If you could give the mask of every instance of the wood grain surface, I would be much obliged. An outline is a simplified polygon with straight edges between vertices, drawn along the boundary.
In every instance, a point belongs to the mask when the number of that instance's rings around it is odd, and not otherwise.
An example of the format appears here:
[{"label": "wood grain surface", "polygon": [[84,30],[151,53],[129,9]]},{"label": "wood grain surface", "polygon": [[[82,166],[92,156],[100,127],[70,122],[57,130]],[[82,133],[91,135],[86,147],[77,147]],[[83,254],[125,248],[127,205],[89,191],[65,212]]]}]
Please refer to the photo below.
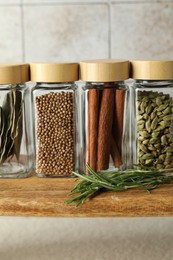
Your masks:
[{"label": "wood grain surface", "polygon": [[72,217],[120,217],[143,216],[173,216],[173,185],[165,185],[149,193],[145,191],[134,190],[116,193],[110,192],[106,192],[87,202],[77,208],[73,205],[66,205],[64,202],[68,194],[75,184],[75,179],[63,178],[56,179],[31,177],[32,178],[20,179],[0,179],[0,216],[37,216]]}]

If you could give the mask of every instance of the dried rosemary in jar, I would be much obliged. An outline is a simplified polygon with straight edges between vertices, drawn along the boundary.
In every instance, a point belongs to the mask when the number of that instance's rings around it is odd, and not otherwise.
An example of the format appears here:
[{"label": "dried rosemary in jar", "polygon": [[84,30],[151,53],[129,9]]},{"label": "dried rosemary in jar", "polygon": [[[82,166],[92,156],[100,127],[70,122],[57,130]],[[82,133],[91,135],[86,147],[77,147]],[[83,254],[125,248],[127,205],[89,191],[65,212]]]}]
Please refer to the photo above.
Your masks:
[{"label": "dried rosemary in jar", "polygon": [[0,127],[0,177],[11,178],[18,178],[27,177],[29,172],[31,168],[31,163],[29,151],[29,143],[30,143],[27,124],[27,120],[29,111],[24,110],[28,104],[26,104],[26,87],[25,82],[29,80],[29,64],[1,64],[0,67]]},{"label": "dried rosemary in jar", "polygon": [[131,61],[132,76],[136,81],[132,89],[132,127],[133,159],[133,163],[138,163],[144,165],[152,166],[159,169],[168,169],[173,167],[173,61]]},{"label": "dried rosemary in jar", "polygon": [[76,105],[77,99],[77,87],[74,81],[78,80],[78,63],[37,63],[35,64],[31,64],[31,80],[37,83],[36,84],[32,91],[32,96],[35,121],[35,137],[36,159],[36,174],[41,177],[47,176],[51,177],[68,176],[72,176],[72,171],[77,170],[78,166],[77,158],[78,150],[78,142],[77,138],[78,126],[77,109]]},{"label": "dried rosemary in jar", "polygon": [[83,107],[82,112],[84,112],[82,116],[83,121],[82,132],[83,136],[82,141],[83,141],[82,148],[83,172],[86,172],[86,163],[88,163],[94,171],[111,171],[117,169],[125,168],[126,164],[128,147],[128,122],[129,118],[128,113],[128,87],[125,83],[124,80],[129,78],[129,62],[125,60],[113,60],[92,60],[80,62],[81,79],[86,82],[83,87],[83,101],[82,103]]}]

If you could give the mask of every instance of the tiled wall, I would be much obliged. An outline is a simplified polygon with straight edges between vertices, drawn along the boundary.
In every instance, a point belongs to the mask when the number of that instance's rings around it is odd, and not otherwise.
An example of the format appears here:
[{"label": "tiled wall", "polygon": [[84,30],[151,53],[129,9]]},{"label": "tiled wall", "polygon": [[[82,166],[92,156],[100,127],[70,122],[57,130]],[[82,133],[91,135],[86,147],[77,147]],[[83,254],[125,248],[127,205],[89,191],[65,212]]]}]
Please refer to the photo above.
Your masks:
[{"label": "tiled wall", "polygon": [[164,0],[160,1],[152,0],[135,0],[121,0],[117,1],[103,0],[11,0],[0,0],[0,62],[25,61],[74,61],[84,59],[107,58],[151,59],[173,59],[173,0]]}]

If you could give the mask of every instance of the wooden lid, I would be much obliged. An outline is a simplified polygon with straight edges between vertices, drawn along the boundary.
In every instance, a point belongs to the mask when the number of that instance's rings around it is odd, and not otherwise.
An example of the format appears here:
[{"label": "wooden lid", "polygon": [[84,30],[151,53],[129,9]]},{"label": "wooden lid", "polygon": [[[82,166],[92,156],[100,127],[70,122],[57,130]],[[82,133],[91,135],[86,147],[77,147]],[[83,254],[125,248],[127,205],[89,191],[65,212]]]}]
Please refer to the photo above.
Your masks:
[{"label": "wooden lid", "polygon": [[0,64],[0,84],[12,84],[23,83],[29,81],[29,64],[28,64],[11,63],[7,64]]},{"label": "wooden lid", "polygon": [[79,64],[77,63],[34,63],[30,64],[30,69],[31,81],[38,82],[70,82],[77,81],[79,78]]},{"label": "wooden lid", "polygon": [[169,60],[164,60],[160,61],[152,60],[147,61],[137,60],[133,60],[135,61],[130,61],[131,71],[131,76],[133,79],[150,80],[173,80],[173,61]]},{"label": "wooden lid", "polygon": [[129,78],[129,61],[125,60],[120,60],[108,59],[106,60],[93,60],[81,61],[80,64],[80,79],[84,81],[93,82],[108,82],[121,81]]}]

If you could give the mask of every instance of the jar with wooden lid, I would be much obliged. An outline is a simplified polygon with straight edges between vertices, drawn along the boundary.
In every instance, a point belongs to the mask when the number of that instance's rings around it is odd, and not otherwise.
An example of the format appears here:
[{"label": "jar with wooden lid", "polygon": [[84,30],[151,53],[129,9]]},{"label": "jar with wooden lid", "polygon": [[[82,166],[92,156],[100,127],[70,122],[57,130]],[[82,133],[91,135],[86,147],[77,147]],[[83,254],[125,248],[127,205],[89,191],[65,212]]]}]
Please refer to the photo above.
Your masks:
[{"label": "jar with wooden lid", "polygon": [[131,76],[135,81],[135,82],[131,90],[131,108],[132,124],[131,128],[132,146],[132,163],[150,166],[159,169],[166,169],[173,168],[173,61],[136,61],[131,61]]},{"label": "jar with wooden lid", "polygon": [[26,82],[29,81],[29,64],[0,64],[0,128],[0,178],[20,178],[27,177],[31,169],[32,163],[31,159],[32,155],[32,143],[29,137],[30,136],[28,124],[27,120],[29,120],[30,114],[28,107],[26,95]]},{"label": "jar with wooden lid", "polygon": [[122,169],[126,167],[128,155],[128,145],[129,133],[128,129],[129,125],[128,104],[128,95],[129,91],[127,86],[124,81],[129,78],[129,62],[125,60],[90,60],[88,61],[80,61],[80,70],[81,80],[84,82],[82,98],[82,137],[81,162],[82,168],[84,173],[89,172],[86,169],[86,163],[96,172],[108,171]]},{"label": "jar with wooden lid", "polygon": [[77,86],[74,82],[78,80],[78,73],[79,67],[78,63],[34,63],[30,65],[31,81],[36,83],[32,91],[33,117],[34,115],[35,156],[36,160],[35,165],[36,174],[40,177],[68,177],[73,176],[73,171],[78,170],[78,147],[79,143],[78,128],[78,95]]}]

